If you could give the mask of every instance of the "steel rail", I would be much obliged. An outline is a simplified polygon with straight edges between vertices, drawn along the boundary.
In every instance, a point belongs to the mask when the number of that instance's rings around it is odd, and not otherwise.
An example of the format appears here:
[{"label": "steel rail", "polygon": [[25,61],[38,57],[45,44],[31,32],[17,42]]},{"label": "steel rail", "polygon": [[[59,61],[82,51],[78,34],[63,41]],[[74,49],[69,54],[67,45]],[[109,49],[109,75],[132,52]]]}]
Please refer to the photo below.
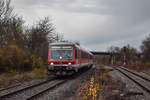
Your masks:
[{"label": "steel rail", "polygon": [[130,69],[130,70],[126,68],[120,66],[119,68],[123,69],[133,74],[135,74],[135,75],[140,77],[144,79],[145,80],[146,80],[150,82],[150,79],[148,75],[147,77],[142,75],[139,73],[135,71]]},{"label": "steel rail", "polygon": [[67,82],[67,80],[63,80],[59,82],[58,83],[51,86],[41,91],[40,91],[37,93],[25,99],[26,100],[32,100],[43,94],[48,91],[53,89],[61,85],[66,82]]},{"label": "steel rail", "polygon": [[[120,72],[131,80],[135,83],[141,87],[142,87],[143,90],[150,94],[150,87],[144,84],[149,84],[150,84],[150,80],[147,78],[141,75],[137,72],[134,72],[126,68],[118,67],[112,67],[114,68]],[[139,78],[139,80],[136,79]],[[121,71],[121,69],[122,69],[122,70]],[[130,74],[131,74],[131,75],[130,76]],[[134,77],[133,78],[133,76],[134,76]],[[136,77],[138,78],[135,78]],[[145,82],[146,83],[144,83],[144,82]]]},{"label": "steel rail", "polygon": [[[25,99],[26,100],[34,100],[35,99],[46,92],[52,90],[58,86],[59,86],[67,82],[69,80],[67,79],[63,80],[60,81],[62,82],[58,82],[57,84],[52,85],[46,89],[38,92],[38,93],[35,94]],[[90,70],[91,70],[90,68],[89,70],[85,70],[87,71],[83,73],[83,72],[78,75],[77,75],[74,77],[72,78],[77,78],[79,76],[87,74],[89,71]]]},{"label": "steel rail", "polygon": [[[46,92],[52,90],[57,87],[67,82],[68,80],[69,79],[64,79],[66,80],[63,80],[60,82],[56,84],[52,85],[46,89],[38,92],[38,93],[35,94],[25,99],[26,100],[34,100],[35,99]],[[79,77],[78,76],[87,74],[89,71],[89,70],[83,73],[80,73],[80,74],[74,77],[75,78]]]},{"label": "steel rail", "polygon": [[57,78],[53,78],[51,79],[42,81],[38,83],[34,84],[21,88],[17,90],[15,90],[13,91],[0,96],[0,99],[7,98],[7,97],[18,93],[32,88],[45,84],[56,79]]}]

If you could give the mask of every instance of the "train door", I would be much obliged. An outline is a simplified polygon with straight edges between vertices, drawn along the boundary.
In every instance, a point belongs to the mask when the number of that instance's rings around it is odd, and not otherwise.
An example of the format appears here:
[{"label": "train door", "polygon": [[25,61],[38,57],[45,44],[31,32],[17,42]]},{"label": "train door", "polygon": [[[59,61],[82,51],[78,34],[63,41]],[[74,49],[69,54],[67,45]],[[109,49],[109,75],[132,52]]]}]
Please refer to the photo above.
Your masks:
[{"label": "train door", "polygon": [[79,63],[78,54],[78,48],[76,46],[75,51],[75,58],[76,60],[75,61],[77,65]]}]

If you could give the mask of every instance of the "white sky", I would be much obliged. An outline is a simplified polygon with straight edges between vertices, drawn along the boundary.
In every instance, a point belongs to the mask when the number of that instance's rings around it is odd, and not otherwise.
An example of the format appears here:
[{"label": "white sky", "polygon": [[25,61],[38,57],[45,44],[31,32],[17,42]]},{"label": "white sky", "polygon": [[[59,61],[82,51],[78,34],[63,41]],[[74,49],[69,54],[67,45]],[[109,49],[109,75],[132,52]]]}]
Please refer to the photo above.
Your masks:
[{"label": "white sky", "polygon": [[113,46],[117,46],[121,47],[125,45],[129,44],[134,47],[139,48],[143,39],[150,33],[150,0],[12,0],[12,4],[14,7],[15,12],[19,15],[23,16],[23,17],[26,22],[26,24],[30,24],[30,25],[37,20],[46,16],[49,16],[52,20],[53,23],[56,27],[56,31],[60,33],[63,33],[65,39],[75,41],[79,41],[83,47],[84,47],[90,50],[103,51],[107,50],[107,48],[113,45]]}]

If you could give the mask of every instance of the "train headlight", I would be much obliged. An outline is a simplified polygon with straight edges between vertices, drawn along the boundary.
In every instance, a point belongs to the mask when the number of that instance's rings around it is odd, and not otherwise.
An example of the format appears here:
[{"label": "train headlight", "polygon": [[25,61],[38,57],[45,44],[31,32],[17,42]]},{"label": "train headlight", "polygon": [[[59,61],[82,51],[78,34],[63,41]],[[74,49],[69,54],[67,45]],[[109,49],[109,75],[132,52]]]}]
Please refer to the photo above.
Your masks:
[{"label": "train headlight", "polygon": [[52,65],[54,65],[53,61],[51,64]]},{"label": "train headlight", "polygon": [[71,65],[70,61],[68,64],[69,65]]},{"label": "train headlight", "polygon": [[61,55],[59,58],[62,59]]}]

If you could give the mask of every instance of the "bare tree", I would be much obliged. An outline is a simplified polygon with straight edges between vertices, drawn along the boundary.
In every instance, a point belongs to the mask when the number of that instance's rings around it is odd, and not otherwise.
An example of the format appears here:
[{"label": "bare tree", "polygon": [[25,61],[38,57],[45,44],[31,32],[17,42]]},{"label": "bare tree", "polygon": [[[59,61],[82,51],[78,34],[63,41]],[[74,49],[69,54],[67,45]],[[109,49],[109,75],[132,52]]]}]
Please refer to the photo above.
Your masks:
[{"label": "bare tree", "polygon": [[[121,51],[123,55],[122,59],[125,60],[125,61],[128,65],[129,62],[129,64],[134,62],[139,59],[138,56],[138,50],[136,48],[132,47],[128,44],[128,45],[123,47],[122,49],[121,47]],[[125,57],[125,58],[124,59],[124,57]]]},{"label": "bare tree", "polygon": [[48,44],[53,42],[62,40],[61,36],[57,33],[56,34],[55,29],[53,25],[48,17],[44,17],[46,18],[40,20],[30,29],[28,29],[27,34],[28,32],[28,37],[27,35],[28,41],[28,46],[32,52],[33,53],[34,53],[38,56],[44,58],[42,59],[47,60]]},{"label": "bare tree", "polygon": [[12,27],[14,23],[13,23],[15,19],[15,23],[16,22],[15,17],[13,19],[11,15],[12,15],[13,8],[10,6],[11,0],[0,0],[0,39],[1,43],[0,41],[0,47],[2,47],[7,44],[8,44],[8,43],[12,38]]},{"label": "bare tree", "polygon": [[52,41],[54,37],[54,32],[53,34],[54,29],[53,25],[50,21],[48,17],[44,17],[46,18],[39,20],[41,21],[38,21],[36,25],[32,26],[31,29],[28,29],[28,37],[29,43],[28,43],[30,48],[34,51],[35,51],[35,49],[40,47],[40,44],[41,46],[44,42],[48,42],[49,40]]},{"label": "bare tree", "polygon": [[112,46],[108,49],[108,52],[112,53],[113,55],[114,53],[115,60],[118,61],[124,62],[128,64],[128,63],[132,63],[136,61],[138,58],[138,53],[137,49],[132,47],[129,45],[125,46],[121,48]]},{"label": "bare tree", "polygon": [[111,52],[115,53],[119,53],[120,52],[120,48],[115,46],[112,46],[108,48],[108,52],[110,52],[113,53]]},{"label": "bare tree", "polygon": [[6,18],[10,16],[13,10],[14,9],[10,6],[11,0],[0,0],[0,20]]},{"label": "bare tree", "polygon": [[142,52],[143,56],[143,61],[145,62],[150,61],[150,33],[149,36],[144,40],[143,41],[141,47]]},{"label": "bare tree", "polygon": [[[31,68],[31,65],[33,61],[32,56],[35,56],[35,58],[40,57],[43,59],[41,60],[47,61],[48,49],[48,47],[49,43],[57,41],[63,41],[63,36],[55,32],[55,28],[51,22],[51,20],[47,17],[38,21],[37,22],[36,24],[31,27],[27,28],[27,30],[25,30],[24,21],[22,18],[22,17],[15,15],[12,14],[13,8],[10,6],[11,0],[0,0],[0,54],[0,73],[3,69],[3,71],[7,71],[12,69],[15,70],[22,70],[28,66],[29,65],[28,69],[29,68]],[[34,59],[36,62],[38,61]]]},{"label": "bare tree", "polygon": [[10,18],[6,20],[4,18],[4,22],[2,23],[0,23],[0,42],[1,40],[0,45],[0,47],[4,47],[8,45],[13,41],[15,41],[19,46],[23,46],[23,40],[24,36],[23,31],[23,24],[24,22],[21,17],[15,17],[17,16]]}]

